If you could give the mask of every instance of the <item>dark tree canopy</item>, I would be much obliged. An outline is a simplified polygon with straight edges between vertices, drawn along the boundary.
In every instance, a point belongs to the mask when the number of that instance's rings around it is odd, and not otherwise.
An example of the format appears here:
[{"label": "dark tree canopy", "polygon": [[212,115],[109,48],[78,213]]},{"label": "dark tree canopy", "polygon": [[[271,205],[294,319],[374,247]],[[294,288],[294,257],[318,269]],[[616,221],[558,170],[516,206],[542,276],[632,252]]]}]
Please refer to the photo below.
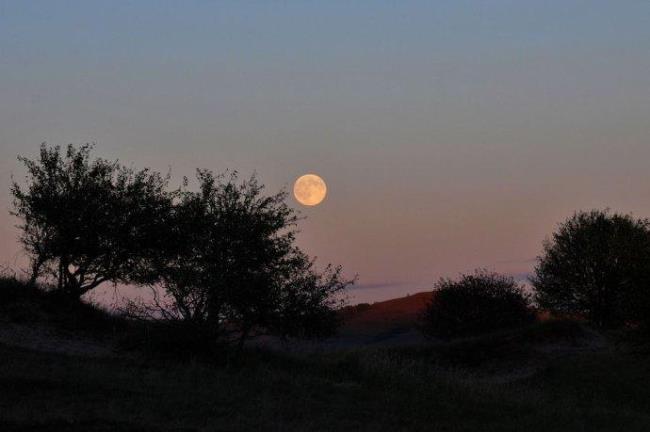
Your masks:
[{"label": "dark tree canopy", "polygon": [[42,145],[39,159],[19,158],[27,168],[26,186],[13,182],[14,214],[22,220],[22,241],[32,261],[32,281],[42,274],[53,278],[59,291],[77,298],[104,282],[162,286],[172,303],[159,311],[167,318],[180,319],[201,333],[214,339],[243,341],[253,334],[268,332],[285,336],[327,336],[338,326],[337,308],[342,302],[340,294],[352,281],[343,280],[340,268],[328,266],[322,271],[317,271],[312,260],[295,245],[297,215],[286,203],[286,191],[268,196],[255,176],[240,181],[236,172],[218,176],[207,170],[197,170],[198,191],[187,190],[187,179],[181,189],[168,192],[168,178],[147,169],[138,171],[103,159],[91,159],[91,145],[62,148]]},{"label": "dark tree canopy", "polygon": [[539,258],[532,281],[536,290],[536,299],[541,307],[557,312],[584,316],[598,326],[616,327],[631,321],[648,321],[648,299],[650,288],[650,223],[644,219],[636,219],[630,215],[612,214],[608,211],[593,210],[589,212],[579,212],[561,224],[550,240],[545,242],[543,255]]},{"label": "dark tree canopy", "polygon": [[496,330],[516,327],[530,322],[535,318],[530,308],[530,302],[522,287],[510,277],[478,269],[474,274],[461,276],[458,280],[446,279],[440,279],[435,285],[431,301],[428,305],[422,317],[422,329],[426,335],[447,339],[457,337],[476,335]]},{"label": "dark tree canopy", "polygon": [[42,273],[55,277],[58,289],[72,296],[80,296],[104,282],[129,282],[153,278],[147,257],[159,252],[164,236],[162,230],[172,197],[166,192],[167,179],[147,170],[136,171],[103,159],[90,160],[91,145],[83,145],[77,148],[70,144],[64,152],[60,147],[42,145],[39,158],[35,160],[19,157],[27,169],[26,188],[14,182],[11,190],[14,197],[14,214],[22,220],[22,242],[32,261],[32,282]]},{"label": "dark tree canopy", "polygon": [[351,283],[342,279],[340,268],[327,267],[323,273],[315,271],[311,260],[294,245],[297,216],[285,203],[286,192],[268,196],[263,194],[263,187],[255,177],[240,181],[236,172],[228,175],[216,175],[206,170],[199,170],[197,176],[200,186],[199,192],[182,191],[180,201],[174,210],[175,250],[160,270],[164,287],[173,300],[171,314],[199,325],[213,336],[228,338],[237,337],[241,343],[253,333],[270,332],[287,336],[325,336],[336,330],[337,320],[336,308],[340,301],[337,295]]}]

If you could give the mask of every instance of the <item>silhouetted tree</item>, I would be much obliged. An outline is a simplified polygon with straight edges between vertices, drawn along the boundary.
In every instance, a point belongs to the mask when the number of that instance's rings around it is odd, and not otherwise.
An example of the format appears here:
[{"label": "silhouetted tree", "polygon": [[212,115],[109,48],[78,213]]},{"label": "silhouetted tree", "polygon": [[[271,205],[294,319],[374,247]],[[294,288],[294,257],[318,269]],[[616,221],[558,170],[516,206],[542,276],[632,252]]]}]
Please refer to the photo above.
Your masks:
[{"label": "silhouetted tree", "polygon": [[515,282],[513,278],[482,270],[478,270],[473,275],[463,275],[457,280],[441,278],[435,285],[432,298],[422,316],[422,330],[426,335],[446,339],[457,337],[477,335],[500,329],[517,327],[530,322],[534,319],[534,315],[530,308],[529,296],[524,293],[523,287]]},{"label": "silhouetted tree", "polygon": [[14,199],[14,214],[22,220],[21,240],[32,261],[32,283],[42,273],[55,277],[58,290],[76,298],[106,281],[116,282],[149,281],[156,279],[150,260],[159,254],[166,239],[167,218],[173,197],[166,191],[167,179],[147,170],[136,171],[103,159],[90,159],[91,145],[83,145],[78,148],[70,144],[63,153],[60,147],[48,147],[43,143],[38,160],[19,157],[28,170],[25,189],[14,181],[11,189]]},{"label": "silhouetted tree", "polygon": [[545,241],[543,255],[539,257],[532,282],[536,290],[536,299],[540,306],[556,312],[582,315],[598,326],[618,327],[627,321],[648,322],[650,311],[648,297],[650,293],[650,223],[645,219],[636,219],[629,215],[611,214],[607,211],[594,210],[589,212],[579,212],[561,224],[550,240]]},{"label": "silhouetted tree", "polygon": [[206,170],[199,170],[197,175],[200,186],[199,192],[182,191],[180,201],[174,211],[173,237],[176,241],[169,260],[160,271],[164,287],[173,299],[172,311],[177,317],[199,325],[212,338],[237,339],[240,345],[253,333],[268,332],[289,336],[320,336],[329,334],[336,328],[338,299],[337,295],[352,282],[341,279],[340,268],[327,268],[322,274],[314,270],[312,261],[294,245],[297,218],[294,211],[285,204],[286,192],[268,196],[263,194],[263,187],[254,176],[239,182],[237,172],[227,175],[216,175]]},{"label": "silhouetted tree", "polygon": [[341,323],[339,311],[344,304],[343,298],[339,294],[355,280],[345,280],[342,276],[342,268],[329,265],[322,271],[314,270],[314,261],[295,247],[292,252],[291,265],[286,272],[289,276],[282,276],[280,280],[271,314],[266,322],[260,322],[261,326],[268,328],[271,333],[286,337],[320,338],[334,335]]}]

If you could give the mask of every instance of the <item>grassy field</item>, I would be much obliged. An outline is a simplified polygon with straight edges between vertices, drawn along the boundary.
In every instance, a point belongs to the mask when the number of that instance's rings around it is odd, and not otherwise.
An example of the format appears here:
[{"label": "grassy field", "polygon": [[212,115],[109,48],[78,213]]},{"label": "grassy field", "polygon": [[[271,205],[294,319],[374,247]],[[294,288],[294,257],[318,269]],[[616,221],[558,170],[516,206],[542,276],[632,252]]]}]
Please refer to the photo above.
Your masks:
[{"label": "grassy field", "polygon": [[364,348],[335,352],[293,354],[251,351],[208,358],[162,356],[136,350],[118,351],[111,354],[83,355],[40,351],[0,342],[0,431],[327,431],[350,430],[385,431],[645,431],[650,430],[650,368],[649,355],[632,351],[629,346],[612,344],[572,323],[552,322],[539,324],[526,329],[452,343],[406,348]]},{"label": "grassy field", "polygon": [[453,367],[433,349],[361,350],[343,353],[315,354],[297,356],[250,352],[217,366],[205,362],[111,357],[89,358],[37,352],[0,345],[0,430],[20,430],[288,430],[303,431],[350,430],[549,431],[650,430],[649,365],[646,358],[616,351],[575,353],[554,358],[517,378],[517,369],[499,359],[486,370],[484,365]]}]

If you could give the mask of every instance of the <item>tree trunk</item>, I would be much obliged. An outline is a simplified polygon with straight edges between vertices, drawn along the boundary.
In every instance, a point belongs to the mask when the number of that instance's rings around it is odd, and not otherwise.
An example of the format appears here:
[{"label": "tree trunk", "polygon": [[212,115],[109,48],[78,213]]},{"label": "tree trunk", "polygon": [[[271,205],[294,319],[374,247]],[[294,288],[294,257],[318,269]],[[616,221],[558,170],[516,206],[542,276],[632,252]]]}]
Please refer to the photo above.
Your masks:
[{"label": "tree trunk", "polygon": [[32,266],[32,272],[29,280],[29,284],[31,285],[35,285],[39,275],[41,266],[43,265],[45,260],[41,257],[39,256],[34,262]]}]

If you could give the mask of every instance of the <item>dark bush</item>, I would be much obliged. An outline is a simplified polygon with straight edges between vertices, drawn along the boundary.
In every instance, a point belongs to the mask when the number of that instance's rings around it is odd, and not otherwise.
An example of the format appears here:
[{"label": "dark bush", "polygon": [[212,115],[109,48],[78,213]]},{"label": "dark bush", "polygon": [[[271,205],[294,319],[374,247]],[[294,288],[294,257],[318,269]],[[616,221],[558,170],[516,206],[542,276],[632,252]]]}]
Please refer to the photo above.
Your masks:
[{"label": "dark bush", "polygon": [[46,324],[65,330],[87,332],[97,336],[107,335],[124,328],[128,324],[117,316],[79,299],[68,296],[55,289],[45,286],[32,284],[12,276],[4,276],[0,274],[0,322],[27,323],[33,324],[35,323]]},{"label": "dark bush", "polygon": [[579,212],[561,224],[550,240],[545,242],[543,255],[539,258],[532,281],[536,291],[536,300],[541,307],[557,313],[582,316],[598,327],[618,327],[628,324],[647,324],[650,320],[650,223],[643,219],[636,219],[629,215],[611,214],[607,211],[594,210],[589,212]]},{"label": "dark bush", "polygon": [[353,312],[358,313],[366,311],[371,309],[371,305],[368,303],[360,303],[349,307],[349,310]]},{"label": "dark bush", "polygon": [[515,282],[513,278],[480,270],[471,275],[461,275],[459,280],[443,279],[439,280],[435,286],[431,302],[427,306],[422,318],[422,330],[426,335],[446,339],[457,337],[478,335],[501,329],[514,328],[530,322],[535,318],[530,306],[529,298],[524,292],[522,286]]}]

